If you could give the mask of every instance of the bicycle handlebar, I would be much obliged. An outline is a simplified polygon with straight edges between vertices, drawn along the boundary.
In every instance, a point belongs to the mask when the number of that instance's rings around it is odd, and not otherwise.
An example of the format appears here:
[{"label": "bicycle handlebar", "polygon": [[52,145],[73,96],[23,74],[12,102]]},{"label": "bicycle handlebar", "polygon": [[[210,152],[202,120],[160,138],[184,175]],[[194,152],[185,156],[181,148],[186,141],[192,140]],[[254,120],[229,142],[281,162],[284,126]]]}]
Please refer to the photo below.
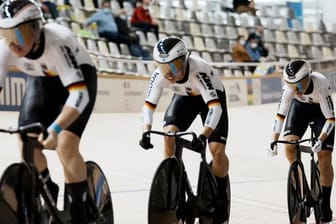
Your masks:
[{"label": "bicycle handlebar", "polygon": [[[149,130],[151,131],[146,131],[145,134],[155,134],[164,136],[173,137],[176,139],[179,139],[179,141],[183,147],[190,149],[194,151],[195,143],[195,142],[197,139],[197,135],[193,132],[173,132],[169,132],[157,131]],[[190,140],[188,140],[184,138],[181,137],[184,136],[188,136],[186,135],[192,136],[192,139]]]},{"label": "bicycle handlebar", "polygon": [[25,135],[29,133],[36,133],[38,134],[46,132],[44,127],[41,123],[37,122],[36,123],[32,123],[27,125],[21,126],[17,128],[0,129],[0,132],[5,133],[13,134],[18,133],[21,135]]},{"label": "bicycle handlebar", "polygon": [[297,148],[298,146],[301,152],[310,153],[315,153],[312,151],[312,147],[310,146],[305,145],[301,145],[301,143],[308,142],[310,142],[315,139],[308,138],[308,139],[295,140],[291,141],[281,140],[277,140],[272,142],[271,145],[272,146],[276,145],[278,143],[285,144],[289,144],[296,145]]}]

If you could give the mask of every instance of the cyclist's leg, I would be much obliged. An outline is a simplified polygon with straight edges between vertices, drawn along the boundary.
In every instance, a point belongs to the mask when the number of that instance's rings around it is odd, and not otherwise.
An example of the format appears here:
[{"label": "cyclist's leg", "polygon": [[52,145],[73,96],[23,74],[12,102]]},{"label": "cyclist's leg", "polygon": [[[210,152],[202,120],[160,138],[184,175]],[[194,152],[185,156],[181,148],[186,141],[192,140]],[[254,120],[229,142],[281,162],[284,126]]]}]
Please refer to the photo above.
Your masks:
[{"label": "cyclist's leg", "polygon": [[57,151],[64,170],[65,187],[67,194],[65,196],[69,203],[70,208],[70,212],[72,219],[72,223],[87,223],[86,204],[86,200],[88,189],[86,167],[83,159],[79,152],[79,142],[80,140],[78,136],[68,131],[62,131],[58,137],[58,142]]},{"label": "cyclist's leg", "polygon": [[228,220],[229,216],[228,208],[230,199],[227,194],[227,190],[229,182],[228,180],[229,178],[228,172],[229,168],[229,160],[225,152],[225,144],[217,142],[212,142],[208,144],[213,158],[212,165],[212,169],[216,179],[217,185],[217,198],[216,203],[213,220],[214,223],[222,223]]},{"label": "cyclist's leg", "polygon": [[58,141],[57,152],[64,169],[65,191],[68,193],[67,198],[69,201],[70,211],[72,219],[72,223],[84,223],[88,222],[87,214],[87,202],[86,198],[88,194],[87,171],[84,160],[80,153],[79,149],[80,139],[92,112],[96,96],[97,83],[96,72],[94,68],[88,65],[81,65],[81,70],[83,71],[83,75],[87,85],[90,101],[84,110],[76,120],[67,128],[60,133],[58,137]]},{"label": "cyclist's leg", "polygon": [[[56,81],[59,81],[57,77],[53,78],[36,77],[28,76],[27,79],[27,85],[26,89],[30,89],[30,91],[25,92],[20,111],[18,125],[20,126],[25,125],[36,122],[39,122],[46,126],[50,120],[56,117],[57,109],[57,104],[51,104],[46,96],[46,89],[50,89],[48,83]],[[50,177],[49,171],[47,167],[47,160],[45,156],[41,150],[34,150],[34,163],[36,167],[40,174],[39,176],[41,180],[45,183],[51,192],[53,196],[56,202],[58,191],[58,186],[54,183]],[[19,138],[19,146],[21,150],[23,144]]]},{"label": "cyclist's leg", "polygon": [[[226,102],[225,92],[221,92],[217,91],[218,96],[220,100],[222,107],[222,114],[216,128],[212,132],[208,139],[209,144],[209,148],[213,158],[212,169],[215,176],[223,178],[228,175],[229,164],[229,160],[226,154],[225,150],[228,133],[228,115],[227,111]],[[205,122],[208,114],[208,107],[205,105],[202,110],[201,115],[203,123]]]},{"label": "cyclist's leg", "polygon": [[333,179],[334,175],[332,163],[332,151],[323,150],[322,151],[318,153],[318,157],[320,174],[320,180],[322,188],[322,194],[321,215],[321,221],[327,222],[331,221],[332,217],[332,213],[330,205],[331,192],[333,183]]},{"label": "cyclist's leg", "polygon": [[[218,188],[217,191],[218,194],[217,199],[217,204],[215,210],[214,219],[214,223],[221,223],[228,220],[229,216],[228,212],[229,200],[227,193],[227,188],[229,183],[228,179],[229,167],[229,160],[225,150],[228,133],[228,115],[226,105],[225,93],[218,92],[218,95],[221,101],[222,109],[222,115],[217,126],[209,137],[208,141],[209,143],[209,148],[213,159],[212,164],[212,170],[215,176],[217,183]],[[206,110],[200,113],[204,122],[206,118]]]},{"label": "cyclist's leg", "polygon": [[[331,221],[332,217],[332,212],[330,206],[330,202],[331,192],[333,184],[334,174],[332,160],[332,155],[334,144],[334,140],[335,130],[332,130],[328,136],[323,143],[321,151],[317,154],[318,160],[318,164],[320,172],[320,181],[322,188],[322,193],[321,216],[321,221],[326,222]],[[325,119],[319,107],[317,114],[320,116],[316,116],[316,119],[314,119],[313,129],[315,136],[319,136],[320,133],[323,128],[325,121]]]},{"label": "cyclist's leg", "polygon": [[[164,132],[172,131],[171,132],[181,131],[185,131],[191,124],[196,117],[199,111],[199,105],[205,103],[202,103],[202,98],[197,96],[194,97],[190,96],[182,96],[174,94],[174,95],[165,113],[164,118]],[[164,140],[165,158],[168,158],[174,154],[174,148],[175,144],[174,139],[169,137],[165,137]]]}]

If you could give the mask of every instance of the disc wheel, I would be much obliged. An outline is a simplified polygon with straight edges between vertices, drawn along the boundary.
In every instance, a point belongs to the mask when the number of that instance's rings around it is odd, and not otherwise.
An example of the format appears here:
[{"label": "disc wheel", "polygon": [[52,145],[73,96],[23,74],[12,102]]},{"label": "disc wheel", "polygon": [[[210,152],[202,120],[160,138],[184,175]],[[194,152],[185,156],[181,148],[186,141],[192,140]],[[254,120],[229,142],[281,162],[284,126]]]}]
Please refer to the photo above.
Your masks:
[{"label": "disc wheel", "polygon": [[302,214],[305,214],[305,209],[303,201],[304,201],[305,197],[303,178],[303,170],[301,166],[297,162],[293,162],[290,167],[289,170],[287,184],[287,193],[288,211],[290,224],[301,223],[306,221],[306,217]]},{"label": "disc wheel", "polygon": [[4,172],[0,180],[0,223],[12,224],[17,223],[29,224],[32,223],[36,224],[41,223],[41,220],[44,213],[42,210],[41,203],[40,199],[37,193],[34,196],[32,193],[32,178],[31,173],[28,167],[23,163],[16,163],[9,166]]},{"label": "disc wheel", "polygon": [[179,174],[178,175],[179,166],[177,160],[174,158],[168,158],[163,161],[158,168],[155,173],[153,179],[150,190],[148,206],[148,224],[161,224],[180,223],[184,219],[179,215],[182,214],[181,209],[183,205],[178,197],[183,195],[179,191],[178,186]]},{"label": "disc wheel", "polygon": [[112,199],[109,185],[107,181],[106,177],[103,172],[99,165],[92,161],[86,161],[87,171],[87,176],[88,174],[87,180],[88,182],[90,199],[92,199],[95,205],[98,210],[98,217],[96,217],[97,221],[94,223],[109,224],[114,224],[114,219]]}]

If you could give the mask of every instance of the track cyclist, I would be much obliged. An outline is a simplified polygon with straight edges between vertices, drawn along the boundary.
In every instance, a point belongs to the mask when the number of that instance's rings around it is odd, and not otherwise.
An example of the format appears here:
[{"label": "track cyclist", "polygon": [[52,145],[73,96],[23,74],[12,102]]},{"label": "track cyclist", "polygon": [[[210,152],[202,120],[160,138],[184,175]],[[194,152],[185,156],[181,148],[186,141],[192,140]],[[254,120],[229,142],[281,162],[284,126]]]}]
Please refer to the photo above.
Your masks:
[{"label": "track cyclist", "polygon": [[[67,193],[66,202],[69,203],[72,222],[78,224],[88,223],[86,198],[88,190],[86,167],[79,150],[80,139],[91,114],[96,97],[97,85],[97,76],[95,67],[88,53],[77,40],[76,36],[68,29],[58,24],[45,22],[39,7],[31,0],[5,0],[0,7],[0,34],[1,38],[0,43],[0,86],[4,87],[6,75],[10,67],[14,66],[28,75],[26,85],[24,98],[21,107],[18,122],[20,126],[40,121],[47,129],[47,138],[40,140],[46,148],[55,148],[64,169],[65,189]],[[59,187],[51,180],[45,155],[39,150],[35,150],[34,161],[39,172],[39,178],[48,186],[56,201]]]},{"label": "track cyclist", "polygon": [[[142,116],[144,132],[151,130],[154,112],[164,88],[168,88],[172,90],[174,94],[170,103],[165,113],[163,125],[165,132],[175,132],[187,130],[199,113],[203,123],[203,129],[198,138],[197,145],[201,148],[208,142],[210,151],[213,157],[212,168],[214,174],[218,185],[218,198],[214,214],[214,223],[222,223],[227,219],[229,214],[225,214],[227,202],[226,191],[228,176],[229,161],[225,151],[228,132],[228,117],[226,101],[225,90],[219,75],[207,62],[200,58],[190,54],[184,42],[180,38],[174,37],[168,37],[158,41],[154,47],[153,51],[153,55],[157,68],[153,73],[150,82],[149,87],[143,108],[143,112]],[[167,158],[174,155],[174,139],[169,137],[164,137],[164,157]],[[144,133],[139,143],[145,150],[153,147],[150,141],[150,137]]]},{"label": "track cyclist", "polygon": [[[285,81],[281,94],[281,98],[275,120],[273,131],[273,141],[278,139],[282,130],[283,124],[286,118],[283,134],[286,141],[294,141],[302,138],[310,122],[314,122],[313,130],[318,139],[312,148],[317,154],[320,172],[320,180],[322,187],[321,223],[329,223],[332,219],[332,211],[330,206],[330,202],[333,179],[332,153],[334,144],[334,132],[335,120],[334,109],[331,94],[331,85],[327,78],[322,74],[317,72],[313,72],[309,62],[302,60],[292,60],[283,68],[283,78]],[[294,161],[296,156],[294,145],[285,144],[285,153],[289,162]],[[277,155],[277,146],[270,147],[269,151],[271,155]]]}]

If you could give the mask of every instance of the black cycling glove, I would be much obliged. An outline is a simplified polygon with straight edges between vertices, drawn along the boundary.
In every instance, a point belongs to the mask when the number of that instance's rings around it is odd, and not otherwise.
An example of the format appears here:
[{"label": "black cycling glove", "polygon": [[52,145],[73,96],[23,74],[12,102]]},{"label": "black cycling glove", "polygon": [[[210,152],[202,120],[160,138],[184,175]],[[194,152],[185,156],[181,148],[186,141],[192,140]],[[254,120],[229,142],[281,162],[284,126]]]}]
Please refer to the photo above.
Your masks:
[{"label": "black cycling glove", "polygon": [[147,150],[148,149],[154,148],[153,147],[153,146],[150,141],[150,134],[148,133],[143,133],[142,138],[139,142],[139,143],[142,148]]}]

